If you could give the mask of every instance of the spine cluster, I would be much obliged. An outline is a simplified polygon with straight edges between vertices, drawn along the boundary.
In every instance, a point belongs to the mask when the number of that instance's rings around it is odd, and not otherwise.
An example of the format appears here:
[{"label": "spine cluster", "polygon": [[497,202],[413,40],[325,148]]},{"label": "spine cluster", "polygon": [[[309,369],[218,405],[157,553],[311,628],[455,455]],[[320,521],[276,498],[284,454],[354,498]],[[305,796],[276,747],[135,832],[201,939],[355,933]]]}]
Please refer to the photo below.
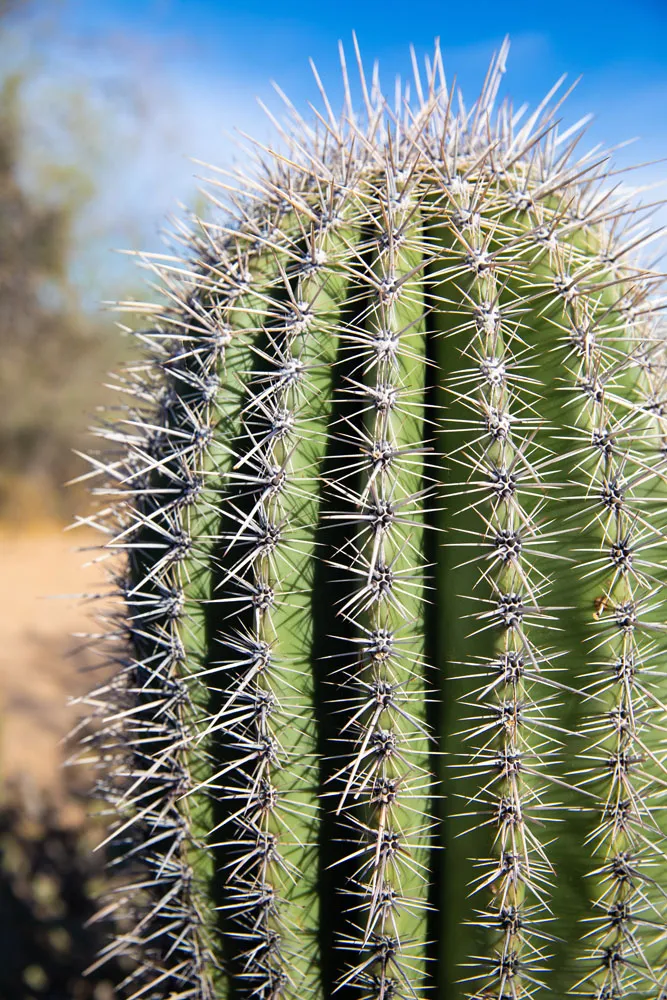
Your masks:
[{"label": "spine cluster", "polygon": [[224,608],[229,627],[214,637],[219,643],[211,672],[220,679],[219,706],[205,733],[221,743],[226,764],[206,782],[220,801],[222,818],[215,831],[226,862],[222,867],[221,911],[229,916],[230,933],[242,946],[231,962],[233,973],[256,997],[273,998],[298,987],[302,995],[316,993],[319,905],[316,891],[318,824],[316,737],[312,669],[312,568],[319,499],[319,473],[324,449],[337,300],[346,287],[343,281],[336,290],[327,285],[325,262],[335,250],[324,225],[307,241],[285,235],[279,226],[259,240],[275,258],[274,279],[259,290],[245,310],[258,329],[249,367],[242,373],[243,395],[239,435],[231,445],[233,460],[228,489],[220,504],[221,524],[216,555],[218,570],[212,601]]},{"label": "spine cluster", "polygon": [[[569,400],[581,440],[576,465],[585,525],[579,550],[578,573],[594,609],[587,639],[587,672],[581,680],[590,706],[584,726],[587,742],[574,778],[594,802],[597,823],[587,837],[595,857],[593,910],[585,937],[588,947],[587,969],[574,991],[583,996],[660,995],[661,972],[655,958],[664,950],[665,886],[661,873],[666,839],[660,820],[666,784],[663,701],[664,685],[660,683],[660,662],[664,660],[665,608],[665,506],[661,488],[666,470],[659,446],[665,434],[664,368],[657,364],[656,347],[647,347],[640,320],[648,287],[633,280],[632,270],[624,265],[622,250],[605,261],[604,283],[614,291],[612,308],[590,306],[601,277],[587,278],[588,296],[579,287],[563,308],[569,342],[566,364],[572,387]],[[619,332],[628,337],[631,348],[627,355],[618,355]]]},{"label": "spine cluster", "polygon": [[[473,666],[473,689],[465,702],[473,708],[462,741],[475,747],[469,766],[479,786],[468,807],[474,821],[487,827],[492,854],[478,862],[472,886],[478,905],[474,923],[491,931],[492,953],[482,961],[475,962],[466,979],[473,984],[471,996],[530,996],[544,969],[545,918],[549,916],[549,893],[553,869],[543,842],[544,821],[553,809],[553,791],[549,786],[559,748],[554,730],[549,633],[557,617],[549,605],[550,580],[546,570],[556,534],[544,515],[550,485],[545,473],[550,453],[537,438],[541,421],[533,405],[535,379],[532,352],[522,336],[521,299],[510,302],[501,294],[510,272],[509,261],[501,255],[470,280],[465,327],[469,339],[463,356],[468,366],[451,376],[449,390],[462,394],[468,412],[469,439],[456,460],[471,471],[454,488],[469,499],[481,521],[479,533],[465,534],[455,547],[479,568],[479,582],[468,613],[476,626],[470,631],[497,636],[491,657]],[[463,255],[469,247],[478,260],[494,221],[490,219],[487,231],[468,227],[459,243]]]},{"label": "spine cluster", "polygon": [[115,504],[99,527],[111,537],[105,548],[126,554],[126,572],[114,579],[126,610],[116,615],[118,625],[106,637],[117,676],[88,697],[98,724],[92,738],[100,773],[99,790],[118,816],[110,836],[117,859],[128,873],[110,906],[122,911],[131,898],[129,932],[111,943],[102,958],[127,953],[138,962],[126,984],[129,996],[173,991],[187,997],[212,998],[219,961],[212,946],[207,891],[212,864],[202,826],[211,820],[207,801],[194,804],[189,799],[206,759],[197,749],[196,734],[206,711],[207,693],[198,669],[203,654],[191,631],[191,618],[200,613],[196,592],[207,570],[209,539],[200,529],[210,519],[211,497],[207,490],[207,452],[220,416],[217,394],[227,341],[217,320],[178,297],[174,281],[172,306],[155,312],[156,327],[143,335],[151,353],[146,362],[130,369],[118,387],[131,401],[113,427],[101,429],[101,436],[122,449],[117,461],[109,461],[104,471],[110,484],[95,491]]},{"label": "spine cluster", "polygon": [[342,337],[341,361],[348,371],[339,393],[356,412],[345,433],[346,442],[364,457],[341,465],[331,488],[346,508],[330,516],[346,528],[346,540],[330,559],[342,576],[344,593],[337,610],[349,652],[336,670],[337,692],[336,716],[342,718],[332,800],[343,823],[342,832],[352,870],[343,891],[350,895],[350,923],[342,942],[352,958],[340,984],[360,988],[367,997],[402,996],[423,979],[425,911],[429,886],[428,849],[432,819],[428,812],[432,785],[425,694],[424,611],[426,580],[423,572],[425,509],[434,489],[424,480],[424,301],[421,273],[426,252],[419,204],[407,169],[386,164],[386,182],[369,188],[360,218],[361,239],[353,265],[360,303],[354,322],[348,324]]}]

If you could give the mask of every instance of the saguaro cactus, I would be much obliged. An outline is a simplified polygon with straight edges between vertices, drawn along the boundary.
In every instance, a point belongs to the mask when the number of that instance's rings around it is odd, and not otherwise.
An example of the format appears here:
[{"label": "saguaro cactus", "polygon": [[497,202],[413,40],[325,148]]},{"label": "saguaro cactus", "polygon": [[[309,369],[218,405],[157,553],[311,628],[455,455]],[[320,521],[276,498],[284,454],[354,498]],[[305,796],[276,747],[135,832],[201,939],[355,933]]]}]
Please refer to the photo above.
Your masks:
[{"label": "saguaro cactus", "polygon": [[470,109],[445,81],[439,50],[390,103],[360,67],[361,111],[355,111],[344,57],[345,107],[337,118],[322,88],[323,110],[308,124],[294,111],[276,152],[259,147],[259,168],[250,175],[219,173],[210,183],[224,195],[222,216],[182,230],[185,253],[149,262],[161,279],[162,301],[143,308],[152,326],[137,333],[146,353],[118,382],[127,401],[102,430],[108,457],[92,459],[106,507],[92,519],[106,535],[105,549],[124,554],[114,579],[123,602],[111,630],[118,675],[89,698],[101,723],[94,739],[104,794],[118,812],[112,835],[121,858],[137,866],[116,904],[134,908],[135,930],[108,946],[138,960],[126,986],[132,998],[353,997],[521,998],[568,994],[599,999],[664,997],[666,946],[665,790],[667,421],[658,275],[638,254],[651,239],[650,214],[619,191],[606,153],[578,154],[582,128],[559,131],[557,87],[532,114],[495,102],[507,53],[504,45]]}]

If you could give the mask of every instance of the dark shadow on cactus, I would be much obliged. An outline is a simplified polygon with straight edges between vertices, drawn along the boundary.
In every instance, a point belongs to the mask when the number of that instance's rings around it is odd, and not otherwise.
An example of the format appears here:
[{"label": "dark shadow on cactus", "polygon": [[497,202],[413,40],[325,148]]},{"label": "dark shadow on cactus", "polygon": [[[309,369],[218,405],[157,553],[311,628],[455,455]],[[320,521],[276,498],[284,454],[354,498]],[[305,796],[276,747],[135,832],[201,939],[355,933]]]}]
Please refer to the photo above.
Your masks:
[{"label": "dark shadow on cactus", "polygon": [[[246,768],[234,764],[241,755],[237,746],[224,731],[214,735],[211,750],[215,757],[216,769],[233,768],[222,780],[224,792],[213,795],[211,805],[214,828],[217,832],[211,839],[217,843],[214,849],[214,871],[211,886],[211,898],[218,912],[219,942],[223,961],[231,973],[228,980],[229,1000],[235,1000],[241,991],[245,964],[239,934],[241,929],[230,907],[229,888],[227,874],[230,868],[238,865],[241,852],[232,842],[234,834],[229,820],[237,812],[238,800],[230,798],[230,789],[235,788],[237,795],[249,794],[247,790],[251,785]],[[212,600],[205,607],[205,647],[207,651],[205,669],[210,670],[235,656],[227,644],[232,636],[250,635],[252,631],[253,608],[245,607],[241,613],[234,613],[235,605],[217,604],[215,599],[234,564],[235,555],[229,552],[229,541],[238,531],[238,523],[231,517],[229,507],[221,503],[216,532],[222,540],[211,552],[212,571],[211,588]],[[244,665],[240,663],[225,671],[223,678],[210,684],[207,708],[211,718],[216,718],[222,711],[230,692],[243,677]],[[256,504],[258,491],[234,480],[231,485],[216,481],[215,488],[224,491],[226,501],[230,499],[239,517],[249,517]],[[242,454],[252,446],[243,437],[229,442],[235,453]],[[256,339],[255,348],[260,351],[266,350],[268,341],[265,332]],[[242,400],[242,389],[239,385],[239,393]]]},{"label": "dark shadow on cactus", "polygon": [[[427,933],[429,966],[437,994],[442,995],[445,979],[445,963],[438,961],[441,917],[440,904],[443,897],[443,882],[445,871],[442,843],[434,842],[431,854],[431,863]],[[436,665],[443,661],[438,624],[438,606],[432,599],[425,607],[424,617],[426,641],[425,656],[427,667],[426,680],[435,690],[426,703],[426,721],[431,733],[438,734],[443,731],[443,701],[442,682]],[[426,565],[432,566],[430,583],[437,578],[436,570],[439,556],[438,536],[434,529],[424,533],[424,557]],[[437,367],[429,370],[425,391],[425,413],[435,412],[434,408],[442,405],[442,392],[432,371],[437,372]],[[441,783],[435,778],[431,811],[443,824],[445,817],[445,809]],[[427,330],[430,335],[426,340],[426,356],[429,366],[437,366],[435,342],[427,319]],[[437,746],[435,742],[431,766],[434,776],[439,774]],[[437,510],[426,516],[427,525],[432,529],[437,527]],[[427,469],[427,474],[441,476],[440,466],[437,470]]]},{"label": "dark shadow on cactus", "polygon": [[[353,625],[338,615],[337,610],[347,593],[342,573],[327,562],[349,541],[350,528],[343,523],[327,520],[328,516],[341,510],[341,498],[325,488],[322,495],[317,541],[321,545],[320,558],[315,565],[312,608],[314,633],[313,658],[319,736],[320,786],[325,795],[320,828],[319,873],[320,898],[325,901],[321,912],[320,941],[323,986],[326,998],[330,996],[344,972],[340,950],[336,947],[346,923],[345,912],[351,901],[339,890],[353,874],[354,867],[343,862],[348,847],[341,839],[341,823],[331,806],[335,789],[331,779],[338,768],[342,745],[340,741],[340,717],[331,712],[331,706],[343,697],[343,683],[336,684],[336,671],[350,659],[350,638],[353,633]],[[345,439],[345,427],[351,425],[357,409],[353,398],[341,396],[340,391],[354,366],[341,350],[334,370],[332,414],[330,418],[327,448],[322,474],[325,483],[332,478],[353,445]],[[353,493],[357,488],[357,480],[349,479],[349,488]],[[348,988],[337,993],[342,998],[353,991]],[[346,322],[353,322],[354,315],[344,316]]]}]

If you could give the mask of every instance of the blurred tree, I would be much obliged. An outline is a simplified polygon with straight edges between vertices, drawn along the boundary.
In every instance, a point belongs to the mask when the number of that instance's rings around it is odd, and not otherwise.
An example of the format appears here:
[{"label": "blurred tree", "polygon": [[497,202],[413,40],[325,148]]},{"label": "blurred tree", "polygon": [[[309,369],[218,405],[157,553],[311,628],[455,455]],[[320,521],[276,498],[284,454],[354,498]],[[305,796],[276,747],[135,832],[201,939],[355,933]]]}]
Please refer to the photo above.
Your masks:
[{"label": "blurred tree", "polygon": [[92,443],[85,432],[91,414],[113,396],[101,388],[107,375],[129,351],[131,338],[121,338],[109,313],[100,313],[98,302],[110,298],[146,300],[153,292],[128,257],[108,252],[110,247],[161,250],[156,232],[174,205],[175,191],[185,204],[195,201],[195,184],[185,154],[201,149],[201,134],[193,126],[193,100],[200,101],[196,80],[184,87],[172,70],[180,55],[179,43],[123,31],[97,38],[78,28],[66,0],[0,0],[0,399],[0,519],[8,516],[69,518],[89,504],[82,491],[65,490],[61,484],[86,469],[72,450],[90,451]]},{"label": "blurred tree", "polygon": [[111,294],[123,300],[146,299],[145,282],[129,259],[109,254],[109,246],[155,247],[156,224],[164,215],[152,202],[148,211],[141,196],[146,185],[153,192],[164,171],[154,172],[178,146],[179,129],[160,59],[132,34],[117,38],[95,51],[60,18],[64,8],[58,0],[45,5],[37,0],[0,0],[0,400],[0,518],[69,518],[89,505],[82,486],[77,492],[62,485],[88,468],[73,450],[89,451],[93,443],[85,430],[94,411],[117,395],[102,388],[107,376],[131,350],[130,339],[121,337],[110,314],[98,311],[98,302]]},{"label": "blurred tree", "polygon": [[105,368],[119,355],[119,345],[108,324],[82,314],[68,277],[72,227],[77,208],[88,193],[80,182],[76,196],[55,205],[39,204],[23,189],[19,177],[22,143],[21,75],[7,77],[0,91],[0,353],[0,399],[0,513],[66,514],[76,498],[63,496],[62,483],[80,467],[70,449],[80,438],[87,410],[92,409]]}]

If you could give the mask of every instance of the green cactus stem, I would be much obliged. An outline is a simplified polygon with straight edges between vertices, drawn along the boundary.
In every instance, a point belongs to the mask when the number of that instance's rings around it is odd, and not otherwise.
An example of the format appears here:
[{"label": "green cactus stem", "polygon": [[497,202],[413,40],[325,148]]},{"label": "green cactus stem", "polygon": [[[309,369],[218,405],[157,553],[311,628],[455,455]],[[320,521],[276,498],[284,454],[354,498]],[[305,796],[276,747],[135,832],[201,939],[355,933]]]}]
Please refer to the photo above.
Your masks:
[{"label": "green cactus stem", "polygon": [[327,99],[312,124],[298,118],[252,176],[221,173],[210,181],[228,200],[216,221],[192,220],[181,255],[144,260],[161,277],[163,300],[144,309],[151,325],[137,334],[147,351],[119,380],[127,405],[101,431],[106,451],[92,460],[105,506],[93,519],[118,557],[114,583],[125,604],[109,631],[117,676],[91,695],[101,791],[117,813],[111,839],[130,873],[119,905],[134,913],[134,932],[109,943],[108,956],[130,955],[127,997],[215,1000],[322,1000],[326,997],[499,1000],[571,995],[606,1000],[666,997],[667,921],[665,700],[667,696],[667,411],[659,275],[644,262],[652,215],[612,186],[609,155],[578,153],[582,128],[559,132],[557,89],[530,115],[496,99],[508,50],[504,44],[471,108],[446,84],[439,49],[391,104],[360,67],[362,111],[354,110],[344,57],[345,107],[337,119]]}]

